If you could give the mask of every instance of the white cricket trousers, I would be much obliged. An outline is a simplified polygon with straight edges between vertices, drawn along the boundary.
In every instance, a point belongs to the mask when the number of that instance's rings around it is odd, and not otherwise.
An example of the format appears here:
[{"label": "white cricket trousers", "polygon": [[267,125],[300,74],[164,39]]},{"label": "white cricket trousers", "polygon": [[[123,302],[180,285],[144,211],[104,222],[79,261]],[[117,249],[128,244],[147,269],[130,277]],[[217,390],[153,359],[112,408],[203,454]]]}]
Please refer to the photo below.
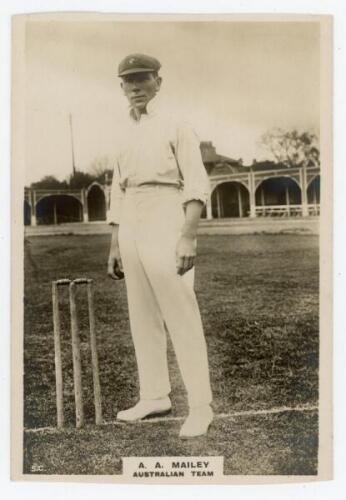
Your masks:
[{"label": "white cricket trousers", "polygon": [[157,185],[127,188],[122,204],[119,231],[119,245],[125,275],[131,331],[134,345],[138,368],[141,399],[155,399],[167,396],[171,390],[167,360],[167,345],[166,328],[170,335],[184,384],[186,389],[190,408],[211,403],[212,399],[210,384],[207,351],[199,309],[193,286],[194,276],[194,268],[181,276],[177,274],[176,263],[176,247],[185,216],[182,205],[182,196],[179,190],[169,186]]}]

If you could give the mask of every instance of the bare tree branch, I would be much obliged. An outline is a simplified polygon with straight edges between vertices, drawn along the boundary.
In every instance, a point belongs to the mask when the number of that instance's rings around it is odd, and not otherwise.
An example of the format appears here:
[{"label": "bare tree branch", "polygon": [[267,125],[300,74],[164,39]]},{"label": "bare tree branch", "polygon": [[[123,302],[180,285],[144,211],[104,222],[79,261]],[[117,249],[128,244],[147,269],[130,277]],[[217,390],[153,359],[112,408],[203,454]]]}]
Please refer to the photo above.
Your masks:
[{"label": "bare tree branch", "polygon": [[276,162],[280,163],[288,167],[298,167],[314,165],[320,165],[319,143],[317,135],[310,131],[299,132],[294,129],[290,131],[285,131],[279,128],[275,128],[262,135],[260,142],[272,155]]}]

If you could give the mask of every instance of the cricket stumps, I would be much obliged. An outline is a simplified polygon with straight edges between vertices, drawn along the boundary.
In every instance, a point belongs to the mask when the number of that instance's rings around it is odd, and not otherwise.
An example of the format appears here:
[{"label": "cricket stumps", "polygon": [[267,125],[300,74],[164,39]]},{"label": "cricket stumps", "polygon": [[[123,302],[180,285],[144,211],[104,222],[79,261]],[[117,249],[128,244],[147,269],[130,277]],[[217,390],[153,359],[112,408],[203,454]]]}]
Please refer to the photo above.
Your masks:
[{"label": "cricket stumps", "polygon": [[93,297],[92,279],[84,278],[79,278],[74,280],[66,279],[60,279],[52,282],[52,295],[54,338],[55,362],[56,392],[57,422],[57,428],[63,428],[65,424],[64,413],[63,374],[61,344],[61,330],[59,304],[59,287],[68,286],[69,290],[70,321],[71,323],[71,342],[73,366],[73,378],[75,403],[76,423],[76,427],[81,428],[84,424],[84,418],[82,376],[81,357],[78,315],[76,303],[76,287],[82,285],[86,285],[87,291],[90,343],[95,412],[95,421],[96,425],[102,424],[102,414],[101,391],[99,376],[99,370],[95,329],[95,319]]}]

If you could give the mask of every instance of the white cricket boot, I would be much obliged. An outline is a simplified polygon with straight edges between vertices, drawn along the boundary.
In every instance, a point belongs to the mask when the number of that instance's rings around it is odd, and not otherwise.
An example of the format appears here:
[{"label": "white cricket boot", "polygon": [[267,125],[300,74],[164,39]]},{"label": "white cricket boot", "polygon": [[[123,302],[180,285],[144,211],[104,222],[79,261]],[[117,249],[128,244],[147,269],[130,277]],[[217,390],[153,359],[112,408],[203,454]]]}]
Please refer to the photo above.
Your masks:
[{"label": "white cricket boot", "polygon": [[213,420],[213,412],[212,408],[208,405],[204,405],[199,407],[191,408],[188,416],[180,430],[179,437],[185,439],[200,436],[207,434],[208,429],[210,425]]},{"label": "white cricket boot", "polygon": [[140,400],[134,407],[118,412],[117,416],[117,420],[126,421],[135,421],[140,420],[148,416],[158,415],[168,413],[171,409],[171,402],[169,396],[163,398],[151,400]]}]

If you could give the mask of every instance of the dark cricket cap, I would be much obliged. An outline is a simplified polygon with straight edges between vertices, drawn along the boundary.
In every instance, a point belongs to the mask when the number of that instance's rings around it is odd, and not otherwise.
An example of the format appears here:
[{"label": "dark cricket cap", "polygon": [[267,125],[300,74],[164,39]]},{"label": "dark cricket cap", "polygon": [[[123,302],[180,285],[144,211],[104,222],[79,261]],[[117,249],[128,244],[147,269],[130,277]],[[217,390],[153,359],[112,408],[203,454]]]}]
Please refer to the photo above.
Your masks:
[{"label": "dark cricket cap", "polygon": [[155,72],[159,70],[161,66],[160,62],[155,58],[144,54],[131,54],[124,58],[120,63],[118,67],[118,75],[119,77],[135,73],[151,72]]}]

